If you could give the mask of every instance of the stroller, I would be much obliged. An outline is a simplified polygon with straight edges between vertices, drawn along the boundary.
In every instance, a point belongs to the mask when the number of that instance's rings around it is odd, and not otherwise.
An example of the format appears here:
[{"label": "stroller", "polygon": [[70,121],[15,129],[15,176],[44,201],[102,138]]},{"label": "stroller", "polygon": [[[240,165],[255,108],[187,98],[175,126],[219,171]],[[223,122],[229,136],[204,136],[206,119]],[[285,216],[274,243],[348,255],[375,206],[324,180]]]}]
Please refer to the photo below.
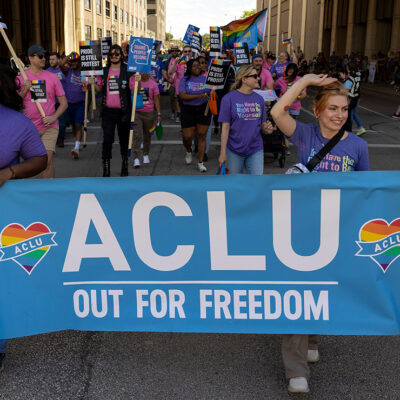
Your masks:
[{"label": "stroller", "polygon": [[[275,159],[278,159],[279,164],[280,168],[284,168],[286,159],[286,153],[285,140],[283,134],[278,128],[272,132],[272,134],[265,135],[265,134],[262,135],[263,141],[264,153],[272,153]],[[274,103],[266,104],[266,112],[267,118],[275,127],[275,124],[270,114],[270,111]]]}]

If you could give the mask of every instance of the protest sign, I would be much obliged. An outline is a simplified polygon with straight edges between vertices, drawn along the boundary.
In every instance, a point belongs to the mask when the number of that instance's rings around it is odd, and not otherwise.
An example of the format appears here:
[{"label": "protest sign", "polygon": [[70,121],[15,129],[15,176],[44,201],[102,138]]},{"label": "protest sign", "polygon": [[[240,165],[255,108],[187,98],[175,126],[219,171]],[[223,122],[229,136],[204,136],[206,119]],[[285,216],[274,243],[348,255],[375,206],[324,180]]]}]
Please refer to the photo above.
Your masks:
[{"label": "protest sign", "polygon": [[248,45],[245,41],[244,43],[234,43],[234,47],[235,65],[237,66],[246,65],[251,63],[250,59],[250,55]]},{"label": "protest sign", "polygon": [[199,32],[200,28],[196,27],[197,26],[191,25],[189,24],[184,37],[182,41],[185,45],[186,44],[190,45],[191,43],[193,32]]},{"label": "protest sign", "polygon": [[191,43],[191,51],[197,55],[199,55],[202,48],[202,36],[197,32],[193,32]]},{"label": "protest sign", "polygon": [[209,53],[211,57],[216,57],[220,56],[222,48],[221,35],[221,31],[219,27],[210,27],[210,53]]},{"label": "protest sign", "polygon": [[32,85],[32,88],[35,95],[31,97],[31,101],[34,102],[36,98],[38,102],[47,102],[46,87],[46,81],[44,80],[33,80],[31,81]]},{"label": "protest sign", "polygon": [[98,39],[101,40],[102,44],[102,55],[103,57],[107,57],[109,53],[110,49],[112,45],[112,38],[110,37],[103,37]]},{"label": "protest sign", "polygon": [[103,75],[102,58],[102,40],[91,40],[89,41],[81,41],[79,42],[81,62],[81,69],[82,75],[88,76],[95,75]]},{"label": "protest sign", "polygon": [[264,102],[268,101],[271,102],[277,100],[278,98],[274,90],[260,90],[257,89],[252,91],[263,97]]},{"label": "protest sign", "polygon": [[154,40],[152,50],[152,60],[151,62],[153,66],[155,66],[158,54],[162,53],[161,52],[162,41],[156,40]]},{"label": "protest sign", "polygon": [[205,84],[207,87],[213,90],[217,90],[222,89],[225,85],[229,69],[230,61],[228,60],[212,59],[208,71]]},{"label": "protest sign", "polygon": [[150,38],[146,38],[138,37],[131,36],[130,39],[128,59],[128,71],[133,72],[150,73],[151,67],[151,57],[154,39]]},{"label": "protest sign", "polygon": [[[0,292],[0,335],[2,339],[67,329],[103,331],[216,332],[364,335],[400,334],[400,260],[399,256],[400,236],[400,171],[374,172],[249,176],[244,175],[195,177],[140,177],[133,179],[84,178],[45,180],[15,180],[5,182],[1,188],[0,209],[5,211],[0,218],[0,279],[3,288]],[[334,171],[349,168],[332,157],[323,161]],[[241,112],[252,113],[255,105],[250,102]]]}]

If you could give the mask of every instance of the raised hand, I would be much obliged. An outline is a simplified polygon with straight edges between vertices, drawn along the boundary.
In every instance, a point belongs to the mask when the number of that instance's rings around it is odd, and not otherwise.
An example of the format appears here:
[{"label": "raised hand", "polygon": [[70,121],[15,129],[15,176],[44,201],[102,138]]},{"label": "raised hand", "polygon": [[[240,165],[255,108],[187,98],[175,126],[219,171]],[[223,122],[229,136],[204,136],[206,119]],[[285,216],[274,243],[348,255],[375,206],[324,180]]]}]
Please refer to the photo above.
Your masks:
[{"label": "raised hand", "polygon": [[328,75],[324,74],[318,74],[320,75],[312,74],[308,74],[303,77],[303,78],[307,83],[308,86],[323,86],[328,85],[338,80],[337,79],[337,78],[328,77]]}]

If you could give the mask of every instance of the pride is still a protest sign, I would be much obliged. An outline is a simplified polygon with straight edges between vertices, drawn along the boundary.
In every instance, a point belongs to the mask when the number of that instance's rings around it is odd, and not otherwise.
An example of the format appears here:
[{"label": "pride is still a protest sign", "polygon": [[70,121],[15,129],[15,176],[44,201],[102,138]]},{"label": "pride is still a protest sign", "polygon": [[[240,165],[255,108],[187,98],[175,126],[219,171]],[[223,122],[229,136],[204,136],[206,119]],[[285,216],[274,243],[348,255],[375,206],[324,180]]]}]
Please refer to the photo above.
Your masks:
[{"label": "pride is still a protest sign", "polygon": [[0,337],[7,338],[66,329],[132,331],[281,333],[352,334],[399,334],[400,283],[400,199],[400,172],[365,172],[272,176],[178,177],[91,178],[12,181],[1,186],[0,207]]}]

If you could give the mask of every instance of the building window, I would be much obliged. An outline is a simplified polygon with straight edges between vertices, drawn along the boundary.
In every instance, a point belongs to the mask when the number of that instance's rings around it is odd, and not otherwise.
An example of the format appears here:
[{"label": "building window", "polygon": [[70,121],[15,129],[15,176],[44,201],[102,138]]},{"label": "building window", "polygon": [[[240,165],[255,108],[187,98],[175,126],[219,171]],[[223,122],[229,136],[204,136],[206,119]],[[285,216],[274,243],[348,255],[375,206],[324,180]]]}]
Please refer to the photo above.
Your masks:
[{"label": "building window", "polygon": [[111,10],[110,1],[106,1],[105,4],[105,9],[106,17],[110,17],[111,13],[110,8]]},{"label": "building window", "polygon": [[121,45],[124,40],[124,36],[125,35],[121,34]]},{"label": "building window", "polygon": [[148,4],[150,4],[155,5],[156,4],[156,0],[148,0],[147,3]]},{"label": "building window", "polygon": [[85,25],[85,40],[91,40],[92,38],[91,26]]},{"label": "building window", "polygon": [[84,8],[90,10],[91,10],[91,0],[84,0]]},{"label": "building window", "polygon": [[144,20],[143,25],[143,30],[146,31],[146,23]]},{"label": "building window", "polygon": [[134,24],[134,18],[132,14],[131,16],[131,25],[133,28]]},{"label": "building window", "polygon": [[147,15],[156,15],[156,10],[154,9],[147,9]]},{"label": "building window", "polygon": [[97,39],[101,38],[103,36],[102,33],[102,29],[101,28],[97,28]]},{"label": "building window", "polygon": [[114,6],[114,20],[118,20],[118,7],[116,6]]},{"label": "building window", "polygon": [[112,38],[113,44],[117,44],[118,39],[117,34],[117,32],[113,32],[113,40]]},{"label": "building window", "polygon": [[101,14],[101,0],[96,0],[96,12],[97,14]]},{"label": "building window", "polygon": [[129,15],[127,11],[125,14],[126,19],[125,17],[125,21],[126,25],[129,25]]},{"label": "building window", "polygon": [[139,20],[139,29],[142,30],[142,20]]},{"label": "building window", "polygon": [[138,27],[138,19],[139,18],[135,17],[135,23],[137,29]]},{"label": "building window", "polygon": [[106,30],[106,36],[109,37],[111,36],[111,31],[110,30]]},{"label": "building window", "polygon": [[122,9],[120,9],[120,23],[123,23],[123,19],[124,13]]}]

